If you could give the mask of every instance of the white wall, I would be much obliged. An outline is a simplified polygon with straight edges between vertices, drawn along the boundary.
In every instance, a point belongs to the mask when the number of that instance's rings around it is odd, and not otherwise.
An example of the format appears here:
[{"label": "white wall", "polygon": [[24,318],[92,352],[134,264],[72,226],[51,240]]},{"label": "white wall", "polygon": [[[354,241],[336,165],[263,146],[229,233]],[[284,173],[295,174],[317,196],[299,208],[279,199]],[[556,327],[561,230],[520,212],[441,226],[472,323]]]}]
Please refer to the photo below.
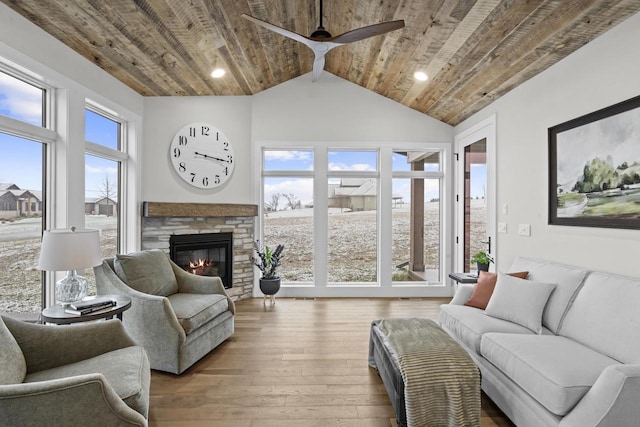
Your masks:
[{"label": "white wall", "polygon": [[[640,231],[581,227],[551,226],[547,224],[548,200],[548,159],[547,128],[636,96],[640,94],[640,47],[640,14],[636,14],[558,63],[496,101],[455,128],[456,135],[495,113],[497,117],[497,190],[498,221],[508,223],[508,234],[498,234],[497,258],[499,270],[506,270],[517,255],[551,260],[628,275],[640,276],[640,268],[637,263],[638,251],[640,247]],[[531,237],[517,235],[518,224],[531,224]],[[501,214],[503,204],[508,204],[508,215]]]},{"label": "white wall", "polygon": [[[251,150],[251,97],[247,96],[238,97],[205,96],[201,97],[149,97],[144,100],[145,121],[142,154],[144,161],[142,188],[142,197],[143,201],[166,202],[220,203],[256,203],[253,194],[253,176]],[[212,189],[198,189],[184,182],[175,172],[170,162],[169,146],[175,134],[184,126],[193,122],[206,122],[220,129],[229,139],[233,145],[235,162],[234,174],[222,186]]]},{"label": "white wall", "polygon": [[325,71],[317,82],[312,82],[311,75],[306,74],[253,96],[253,133],[254,141],[313,141],[402,142],[452,142],[453,138],[452,128],[448,125],[329,73]]}]

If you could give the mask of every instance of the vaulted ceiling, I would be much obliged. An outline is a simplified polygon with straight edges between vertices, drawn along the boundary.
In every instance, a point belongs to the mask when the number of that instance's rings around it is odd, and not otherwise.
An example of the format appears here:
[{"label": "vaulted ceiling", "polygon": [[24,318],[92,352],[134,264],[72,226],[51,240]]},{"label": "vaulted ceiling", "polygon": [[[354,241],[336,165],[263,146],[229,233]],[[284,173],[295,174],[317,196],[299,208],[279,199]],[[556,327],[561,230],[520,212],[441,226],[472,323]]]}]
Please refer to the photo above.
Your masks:
[{"label": "vaulted ceiling", "polygon": [[[380,36],[338,47],[327,54],[324,70],[449,124],[455,125],[640,10],[639,0],[325,0],[323,26],[335,35],[357,28],[391,20],[405,20],[405,28]],[[143,96],[251,95],[310,72],[314,53],[304,45],[257,26],[240,17],[244,13],[306,36],[317,28],[319,7],[317,0],[0,0]],[[215,65],[224,67],[228,72],[222,79],[212,79],[210,74]],[[430,77],[425,83],[414,80],[413,72],[423,70]]]}]

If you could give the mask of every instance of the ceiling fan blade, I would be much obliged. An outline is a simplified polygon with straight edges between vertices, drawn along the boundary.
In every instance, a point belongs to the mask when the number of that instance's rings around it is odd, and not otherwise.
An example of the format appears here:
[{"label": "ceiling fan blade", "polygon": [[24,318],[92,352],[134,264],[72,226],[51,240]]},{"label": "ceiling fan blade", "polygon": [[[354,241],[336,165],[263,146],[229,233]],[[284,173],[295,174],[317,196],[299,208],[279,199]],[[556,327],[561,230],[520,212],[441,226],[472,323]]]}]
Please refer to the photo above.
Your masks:
[{"label": "ceiling fan blade", "polygon": [[397,20],[395,21],[390,21],[359,28],[339,35],[328,40],[333,43],[342,44],[351,43],[399,29],[404,28],[404,20]]},{"label": "ceiling fan blade", "polygon": [[316,52],[314,61],[313,65],[312,76],[312,82],[316,82],[320,77],[324,69],[325,61],[325,56],[326,52]]},{"label": "ceiling fan blade", "polygon": [[246,14],[240,15],[245,19],[246,19],[262,27],[279,34],[304,44],[311,48],[311,44],[312,40],[304,36],[294,32],[285,29],[254,17]]}]

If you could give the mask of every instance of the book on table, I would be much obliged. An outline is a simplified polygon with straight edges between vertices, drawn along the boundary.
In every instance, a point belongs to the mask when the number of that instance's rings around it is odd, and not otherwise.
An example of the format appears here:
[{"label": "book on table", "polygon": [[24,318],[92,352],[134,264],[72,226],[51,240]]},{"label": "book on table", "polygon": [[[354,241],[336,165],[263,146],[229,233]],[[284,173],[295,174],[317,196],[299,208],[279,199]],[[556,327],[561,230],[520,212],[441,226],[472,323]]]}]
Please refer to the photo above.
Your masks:
[{"label": "book on table", "polygon": [[90,307],[78,310],[79,309],[74,309],[70,306],[71,307],[64,309],[65,313],[77,315],[84,315],[93,313],[110,308],[116,305],[116,301],[111,300],[108,302],[103,303],[105,304]]},{"label": "book on table", "polygon": [[70,304],[70,309],[81,311],[89,308],[98,307],[107,307],[115,305],[115,301],[109,297],[97,297],[95,298],[81,301]]}]

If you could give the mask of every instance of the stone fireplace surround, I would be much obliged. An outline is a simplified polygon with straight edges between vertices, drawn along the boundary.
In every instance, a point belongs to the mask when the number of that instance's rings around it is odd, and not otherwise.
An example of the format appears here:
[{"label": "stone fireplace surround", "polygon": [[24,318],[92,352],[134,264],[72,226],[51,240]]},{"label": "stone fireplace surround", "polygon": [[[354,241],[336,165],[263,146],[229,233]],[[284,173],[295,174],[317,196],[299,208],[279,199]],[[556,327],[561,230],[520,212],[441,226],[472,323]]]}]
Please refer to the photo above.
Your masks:
[{"label": "stone fireplace surround", "polygon": [[255,218],[258,213],[258,205],[236,204],[169,203],[163,202],[143,202],[141,249],[160,249],[169,254],[169,240],[171,235],[232,232],[233,236],[233,285],[227,291],[234,301],[253,297],[254,273],[251,257],[253,253],[253,244],[255,233]]}]

